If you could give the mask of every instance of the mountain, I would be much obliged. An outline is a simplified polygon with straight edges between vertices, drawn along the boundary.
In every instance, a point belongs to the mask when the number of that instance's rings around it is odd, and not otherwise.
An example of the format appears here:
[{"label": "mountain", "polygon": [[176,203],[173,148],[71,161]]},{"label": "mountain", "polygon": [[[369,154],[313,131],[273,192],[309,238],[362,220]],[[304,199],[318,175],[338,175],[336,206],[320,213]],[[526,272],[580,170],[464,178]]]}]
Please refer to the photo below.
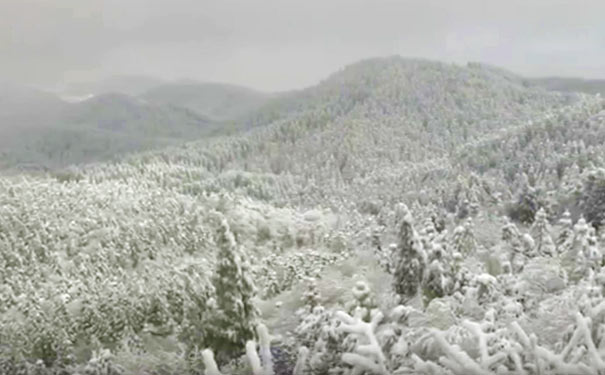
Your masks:
[{"label": "mountain", "polygon": [[141,97],[151,102],[162,104],[168,104],[186,108],[200,115],[217,120],[237,120],[254,111],[260,107],[270,99],[272,95],[255,91],[250,89],[238,86],[218,83],[178,82],[174,83],[168,83],[154,87],[142,94]]},{"label": "mountain", "polygon": [[[0,345],[4,368],[33,368],[82,374],[101,363],[108,372],[143,373],[177,373],[199,373],[198,348],[221,350],[221,343],[257,322],[220,308],[232,303],[257,305],[268,330],[288,339],[271,343],[277,371],[290,374],[294,365],[281,350],[305,346],[311,360],[299,363],[305,373],[328,373],[331,368],[354,372],[443,374],[450,373],[542,373],[563,368],[560,373],[599,373],[605,354],[597,349],[603,341],[603,288],[605,249],[605,100],[594,95],[551,91],[528,84],[523,78],[498,68],[476,63],[460,66],[425,60],[392,57],[365,60],[343,68],[315,86],[271,98],[238,124],[250,130],[130,154],[114,161],[80,165],[40,175],[0,176],[0,255],[4,285],[0,292],[0,336],[11,345]],[[165,105],[113,93],[70,106],[68,120],[77,128],[95,129],[106,135],[168,131],[151,120],[165,117]],[[233,361],[224,373],[249,373],[250,368]],[[237,343],[254,359],[254,349],[242,335]],[[347,334],[363,331],[365,338],[357,344]],[[206,349],[202,354],[208,370],[211,353]],[[261,346],[268,352],[269,342],[261,337]]]},{"label": "mountain", "polygon": [[[68,103],[50,100],[51,96],[41,95],[55,105],[40,106],[40,96],[31,96],[19,102],[23,104],[23,111],[19,114],[15,113],[4,119],[3,136],[0,145],[2,154],[1,161],[4,166],[26,166],[30,168],[55,168],[71,164],[104,160],[115,158],[126,153],[167,146],[188,140],[207,136],[220,129],[221,125],[183,108],[148,103],[143,100],[123,94],[102,94],[77,103]],[[26,108],[43,109],[34,116],[27,115]]]},{"label": "mountain", "polygon": [[[159,80],[143,76],[116,76],[99,82],[74,85],[57,94],[32,88],[6,85],[0,89],[0,167],[55,168],[73,164],[106,160],[131,152],[159,148],[204,137],[236,131],[242,128],[240,119],[255,111],[274,96],[235,86],[219,84],[178,83],[166,84]],[[143,94],[139,96],[129,94]]]},{"label": "mountain", "polygon": [[140,134],[144,136],[159,136],[185,138],[195,132],[208,129],[212,122],[186,109],[174,106],[153,104],[137,98],[121,94],[103,94],[73,105],[63,113],[63,121],[84,128],[125,133]]},{"label": "mountain", "polygon": [[528,82],[537,86],[543,87],[549,90],[569,92],[581,92],[591,94],[596,94],[598,93],[605,97],[605,80],[601,79],[566,78],[564,77],[546,77],[544,78],[537,78],[529,79]]},{"label": "mountain", "polygon": [[70,82],[59,88],[58,92],[67,97],[85,97],[89,95],[96,95],[110,93],[119,93],[133,96],[137,96],[154,87],[164,84],[164,80],[154,77],[142,75],[113,75],[99,80],[81,81]]},{"label": "mountain", "polygon": [[19,120],[24,125],[55,115],[63,110],[68,105],[54,94],[30,87],[11,84],[0,84],[0,130],[7,128],[7,124],[11,123],[15,120]]},{"label": "mountain", "polygon": [[[159,152],[169,160],[194,159],[214,173],[232,170],[240,170],[278,175],[286,173],[317,183],[322,182],[323,194],[331,188],[334,199],[342,195],[342,189],[356,189],[359,196],[372,197],[376,192],[361,190],[367,179],[394,178],[396,171],[409,171],[409,165],[445,159],[463,145],[500,132],[523,125],[552,111],[567,107],[581,100],[582,95],[550,92],[540,88],[524,86],[522,77],[485,65],[471,64],[465,67],[430,61],[394,57],[362,61],[342,69],[316,86],[272,99],[246,120],[250,126],[264,124],[245,134],[191,144],[185,149],[172,149]],[[388,183],[403,184],[403,179]]]}]

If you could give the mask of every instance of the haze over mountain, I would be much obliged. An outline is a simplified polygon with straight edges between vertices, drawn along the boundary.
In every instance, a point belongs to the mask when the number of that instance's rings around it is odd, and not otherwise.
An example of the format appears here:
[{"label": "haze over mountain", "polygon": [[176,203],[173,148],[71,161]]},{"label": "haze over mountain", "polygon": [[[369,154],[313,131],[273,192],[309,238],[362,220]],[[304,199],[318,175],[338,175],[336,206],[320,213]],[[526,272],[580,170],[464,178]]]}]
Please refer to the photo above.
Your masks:
[{"label": "haze over mountain", "polygon": [[165,146],[206,136],[221,128],[219,124],[184,108],[148,103],[141,99],[122,94],[101,94],[82,101],[72,103],[64,102],[55,95],[30,89],[14,88],[5,92],[8,99],[0,102],[0,167],[55,168],[77,163],[106,160],[130,152]]},{"label": "haze over mountain", "polygon": [[45,92],[26,86],[11,84],[0,84],[0,129],[14,126],[13,122],[18,121],[24,126],[31,122],[34,122],[49,116],[54,116],[59,112],[65,108],[67,104],[57,96],[51,93]]},{"label": "haze over mountain", "polygon": [[149,76],[139,75],[113,75],[102,79],[86,81],[76,81],[67,83],[54,89],[60,95],[79,97],[84,97],[88,95],[96,95],[108,93],[119,93],[133,96],[137,96],[154,87],[161,85],[166,82],[162,79]]},{"label": "haze over mountain", "polygon": [[254,111],[272,96],[241,87],[220,84],[166,83],[150,77],[130,77],[115,77],[99,82],[76,85],[57,93],[14,84],[1,86],[0,94],[0,167],[57,168],[71,164],[112,159],[129,152],[156,148],[237,130],[232,121]]},{"label": "haze over mountain", "polygon": [[262,93],[246,88],[233,85],[214,83],[201,83],[190,81],[183,81],[154,86],[140,96],[152,102],[173,105],[189,109],[197,114],[217,120],[232,120],[239,119],[257,109],[269,100],[273,95]]}]

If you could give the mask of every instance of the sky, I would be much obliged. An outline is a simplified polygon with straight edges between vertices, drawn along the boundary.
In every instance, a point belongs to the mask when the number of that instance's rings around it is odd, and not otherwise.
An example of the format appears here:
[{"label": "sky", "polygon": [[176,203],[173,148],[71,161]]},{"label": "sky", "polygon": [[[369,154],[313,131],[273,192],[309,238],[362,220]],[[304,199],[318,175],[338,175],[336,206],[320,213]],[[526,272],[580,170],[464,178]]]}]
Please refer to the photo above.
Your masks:
[{"label": "sky", "polygon": [[311,86],[346,65],[365,58],[396,55],[433,59],[463,64],[472,61],[494,64],[526,76],[574,76],[605,79],[605,0],[205,0],[0,0],[0,81],[52,87],[69,82],[95,80],[114,75],[147,75],[169,80],[180,79],[234,83],[266,91],[280,91]]}]

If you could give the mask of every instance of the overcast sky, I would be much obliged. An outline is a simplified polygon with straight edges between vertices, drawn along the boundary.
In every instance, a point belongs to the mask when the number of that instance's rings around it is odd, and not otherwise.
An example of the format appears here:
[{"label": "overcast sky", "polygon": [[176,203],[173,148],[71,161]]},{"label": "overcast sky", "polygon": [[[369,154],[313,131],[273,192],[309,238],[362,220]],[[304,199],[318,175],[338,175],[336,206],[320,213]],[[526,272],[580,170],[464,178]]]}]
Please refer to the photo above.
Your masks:
[{"label": "overcast sky", "polygon": [[0,0],[0,80],[51,86],[67,81],[92,79],[113,74],[144,74],[170,79],[190,78],[205,81],[220,81],[240,84],[263,90],[284,90],[311,85],[343,66],[363,58],[396,54],[458,62],[479,61],[495,64],[525,75],[557,75],[605,78],[605,0],[261,0]]}]

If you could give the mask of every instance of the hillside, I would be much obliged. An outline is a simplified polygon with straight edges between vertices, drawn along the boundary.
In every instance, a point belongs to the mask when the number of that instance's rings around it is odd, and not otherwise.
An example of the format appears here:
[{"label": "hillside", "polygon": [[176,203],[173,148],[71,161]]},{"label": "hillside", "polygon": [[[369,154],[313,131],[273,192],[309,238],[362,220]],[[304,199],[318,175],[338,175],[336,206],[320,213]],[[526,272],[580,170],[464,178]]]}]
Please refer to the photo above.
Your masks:
[{"label": "hillside", "polygon": [[12,168],[36,170],[55,169],[75,164],[117,159],[128,153],[159,148],[211,136],[236,132],[246,127],[244,119],[254,113],[275,95],[263,94],[245,88],[223,84],[167,83],[146,77],[111,77],[101,82],[77,85],[63,90],[60,95],[35,89],[8,85],[0,90],[0,168]]},{"label": "hillside", "polygon": [[[580,95],[551,93],[538,88],[526,88],[519,77],[487,66],[477,65],[462,67],[435,62],[394,58],[363,61],[348,67],[326,79],[317,86],[271,100],[252,117],[253,121],[263,118],[269,122],[263,126],[243,135],[206,141],[158,153],[162,159],[177,164],[181,162],[198,164],[216,174],[233,170],[274,174],[280,179],[283,173],[301,178],[312,185],[321,184],[322,194],[330,193],[334,199],[344,196],[342,189],[355,188],[361,200],[377,196],[374,191],[360,191],[366,184],[373,190],[371,180],[389,179],[396,170],[406,173],[414,163],[440,162],[462,145],[506,129],[524,125],[530,120],[580,101]],[[300,196],[299,192],[292,192],[292,196]],[[402,184],[403,180],[388,183]]]},{"label": "hillside", "polygon": [[61,87],[57,88],[61,95],[77,97],[85,97],[88,95],[97,95],[111,93],[117,93],[132,96],[137,96],[155,87],[165,84],[164,80],[153,77],[142,75],[113,75],[99,80],[81,81],[76,81],[68,83]]},{"label": "hillside", "polygon": [[154,103],[165,104],[186,108],[202,116],[217,120],[238,120],[254,111],[268,101],[271,95],[259,92],[242,87],[232,85],[213,83],[180,82],[157,85],[141,95],[144,99]]},{"label": "hillside", "polygon": [[39,94],[51,103],[41,103],[37,97],[31,96],[20,100],[21,108],[10,103],[10,111],[0,111],[4,116],[0,115],[2,133],[0,166],[10,167],[51,168],[63,167],[72,164],[106,160],[118,157],[126,153],[162,147],[206,136],[219,129],[221,125],[185,109],[171,106],[151,104],[139,99],[121,94],[103,94],[84,101],[73,103],[63,102],[50,94]]},{"label": "hillside", "polygon": [[23,126],[27,126],[38,122],[42,119],[55,116],[68,105],[55,95],[24,86],[0,84],[0,132],[9,131],[11,127],[11,123],[18,121]]},{"label": "hillside", "polygon": [[[42,371],[195,374],[211,369],[210,347],[224,374],[250,374],[251,368],[239,355],[253,356],[256,324],[264,322],[275,336],[270,350],[261,333],[261,355],[272,357],[278,374],[291,374],[298,359],[299,374],[489,374],[597,374],[605,357],[603,288],[605,243],[602,233],[605,177],[605,100],[591,95],[553,92],[530,86],[514,74],[482,64],[457,65],[394,57],[366,60],[343,68],[313,87],[272,98],[241,122],[252,130],[129,155],[114,162],[71,167],[42,176],[4,176],[0,180],[0,276],[0,342],[12,342],[10,349],[0,345],[0,369]],[[158,105],[110,95],[77,107],[69,121],[111,132],[122,129],[114,119],[132,118],[133,108]],[[158,129],[147,119],[133,122],[132,130]],[[103,121],[86,124],[92,113]],[[101,117],[105,104],[116,109]]]}]

